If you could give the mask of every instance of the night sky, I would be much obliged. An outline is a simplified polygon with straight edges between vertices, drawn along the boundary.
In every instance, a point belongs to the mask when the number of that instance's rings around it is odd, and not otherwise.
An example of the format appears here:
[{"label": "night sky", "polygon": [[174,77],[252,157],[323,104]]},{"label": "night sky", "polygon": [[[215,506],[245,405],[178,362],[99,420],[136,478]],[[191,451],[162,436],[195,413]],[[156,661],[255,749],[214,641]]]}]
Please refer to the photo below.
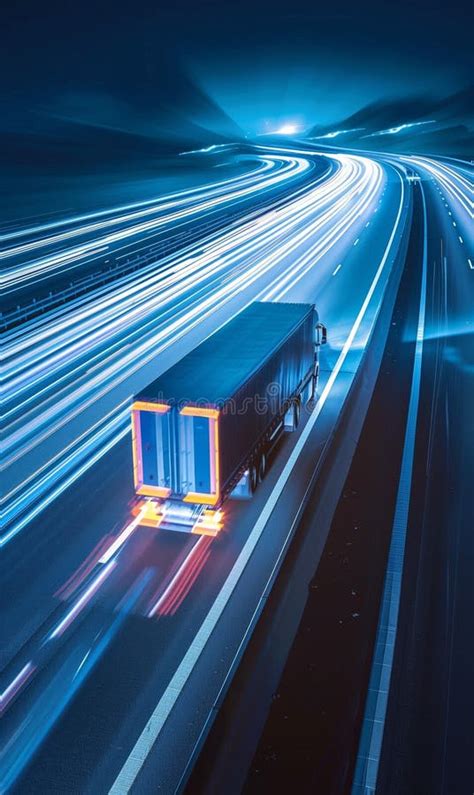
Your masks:
[{"label": "night sky", "polygon": [[334,0],[325,4],[303,0],[162,0],[136,3],[118,2],[91,4],[66,1],[33,5],[12,4],[7,20],[4,74],[7,112],[3,124],[15,131],[26,112],[31,131],[47,119],[148,136],[170,137],[181,126],[181,138],[193,139],[193,124],[211,127],[232,136],[238,129],[251,136],[279,128],[282,124],[293,123],[302,128],[335,124],[370,103],[413,97],[441,98],[460,91],[472,80],[472,13],[469,3],[420,0],[389,2]]},{"label": "night sky", "polygon": [[468,5],[456,0],[449,4],[424,0],[379,3],[374,0],[314,2],[308,0],[221,2],[214,1],[192,4],[179,0],[173,6],[176,11],[163,13],[176,41],[181,40],[179,48],[207,89],[240,124],[258,132],[266,120],[271,124],[289,117],[301,120],[304,124],[329,123],[375,100],[423,93],[440,95],[457,91],[472,79],[473,71],[471,28],[468,22]]}]

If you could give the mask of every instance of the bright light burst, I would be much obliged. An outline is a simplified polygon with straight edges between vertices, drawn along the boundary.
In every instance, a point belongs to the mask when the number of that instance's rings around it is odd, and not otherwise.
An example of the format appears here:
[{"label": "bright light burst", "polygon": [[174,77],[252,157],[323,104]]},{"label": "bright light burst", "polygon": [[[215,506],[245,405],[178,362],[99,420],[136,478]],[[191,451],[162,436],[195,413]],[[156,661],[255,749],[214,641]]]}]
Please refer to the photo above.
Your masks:
[{"label": "bright light burst", "polygon": [[301,131],[301,127],[296,124],[292,123],[285,123],[279,128],[275,130],[275,134],[284,135],[292,135],[296,134]]}]

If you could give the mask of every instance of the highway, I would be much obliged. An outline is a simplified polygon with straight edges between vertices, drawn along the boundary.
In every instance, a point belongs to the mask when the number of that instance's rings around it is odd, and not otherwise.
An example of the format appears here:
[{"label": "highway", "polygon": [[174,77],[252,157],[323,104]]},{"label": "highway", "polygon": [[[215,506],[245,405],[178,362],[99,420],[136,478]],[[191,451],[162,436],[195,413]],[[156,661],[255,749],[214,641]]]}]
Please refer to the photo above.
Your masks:
[{"label": "highway", "polygon": [[[2,706],[7,740],[1,754],[2,792],[101,792],[152,791],[174,792],[187,772],[216,700],[258,615],[262,596],[276,575],[317,467],[321,466],[336,423],[369,339],[391,270],[397,266],[410,229],[412,184],[406,177],[404,158],[396,163],[349,153],[321,153],[300,144],[253,148],[252,154],[236,152],[240,175],[138,206],[125,206],[8,231],[6,285],[15,301],[46,295],[52,282],[67,285],[71,275],[93,260],[90,273],[103,272],[109,255],[136,260],[136,266],[102,282],[93,279],[87,289],[9,326],[4,334],[3,402],[2,589],[6,603],[2,657]],[[331,334],[323,362],[319,401],[298,432],[285,440],[264,483],[250,504],[229,503],[225,510],[225,531],[216,541],[144,529],[129,515],[133,490],[128,410],[131,396],[249,302],[255,300],[314,301]],[[463,262],[462,290],[466,300],[473,281],[468,170],[420,158],[409,163],[437,192],[428,214],[442,213],[457,262]]]}]

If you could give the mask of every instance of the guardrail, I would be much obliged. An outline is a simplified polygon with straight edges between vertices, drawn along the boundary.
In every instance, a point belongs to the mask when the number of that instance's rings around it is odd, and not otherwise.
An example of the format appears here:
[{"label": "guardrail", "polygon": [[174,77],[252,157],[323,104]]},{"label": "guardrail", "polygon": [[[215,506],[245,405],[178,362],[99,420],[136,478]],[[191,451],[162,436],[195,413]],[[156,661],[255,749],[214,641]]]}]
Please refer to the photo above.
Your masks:
[{"label": "guardrail", "polygon": [[[32,299],[31,302],[22,306],[18,305],[12,310],[0,313],[0,327],[3,331],[7,331],[66,303],[106,285],[119,278],[142,268],[163,256],[167,256],[180,249],[187,241],[182,241],[192,233],[188,232],[179,235],[179,240],[172,244],[165,242],[160,245],[150,249],[146,254],[127,258],[122,264],[116,261],[108,267],[71,282],[68,287],[55,292],[51,290],[48,295],[40,299]],[[209,232],[207,227],[212,226],[208,224],[204,229]],[[203,227],[198,231],[203,232]]]}]

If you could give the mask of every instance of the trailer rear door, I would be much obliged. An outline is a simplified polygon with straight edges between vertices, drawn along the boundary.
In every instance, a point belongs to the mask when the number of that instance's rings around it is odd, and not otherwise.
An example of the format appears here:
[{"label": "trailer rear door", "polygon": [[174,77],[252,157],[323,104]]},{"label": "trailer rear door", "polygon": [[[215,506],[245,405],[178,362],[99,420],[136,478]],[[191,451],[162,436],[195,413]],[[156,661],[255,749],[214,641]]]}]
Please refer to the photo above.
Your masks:
[{"label": "trailer rear door", "polygon": [[137,401],[132,405],[132,435],[135,489],[139,495],[163,498],[174,497],[188,502],[215,505],[219,498],[219,476],[218,411],[213,409],[185,407],[179,412],[166,404]]},{"label": "trailer rear door", "polygon": [[132,437],[135,487],[138,494],[165,498],[171,493],[173,477],[173,441],[172,416],[170,407],[165,404],[137,401],[132,405]]},{"label": "trailer rear door", "polygon": [[211,505],[215,505],[219,498],[219,478],[218,411],[213,409],[191,407],[187,406],[181,410],[179,417],[179,456],[180,488],[184,501]]}]

